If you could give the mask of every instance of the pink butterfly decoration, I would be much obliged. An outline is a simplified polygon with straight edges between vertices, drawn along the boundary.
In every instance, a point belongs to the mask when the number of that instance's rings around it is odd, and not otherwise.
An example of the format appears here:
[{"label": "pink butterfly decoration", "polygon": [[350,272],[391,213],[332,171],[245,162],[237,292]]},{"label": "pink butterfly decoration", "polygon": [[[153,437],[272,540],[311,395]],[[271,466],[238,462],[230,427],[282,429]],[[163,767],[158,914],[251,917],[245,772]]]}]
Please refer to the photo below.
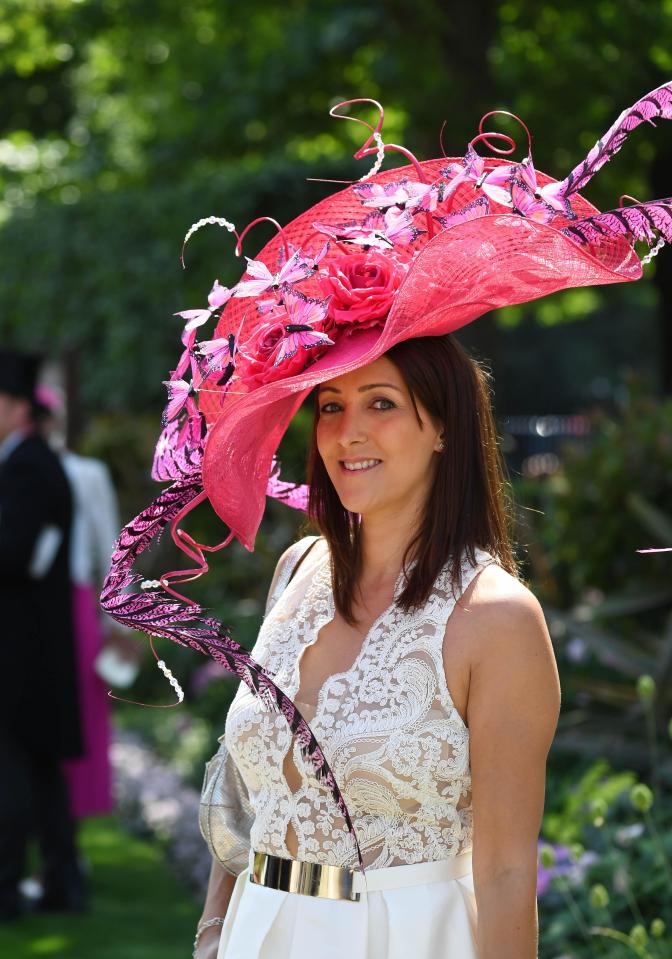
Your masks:
[{"label": "pink butterfly decoration", "polygon": [[236,367],[233,359],[236,348],[234,334],[229,334],[228,336],[198,343],[195,351],[198,357],[205,360],[205,367],[200,369],[204,380],[216,372],[220,372],[224,374],[217,379],[217,386],[224,386],[231,378]]},{"label": "pink butterfly decoration", "polygon": [[[538,186],[536,171],[530,154],[515,168],[515,175],[511,177],[511,192],[513,201],[513,185],[520,187],[521,183],[546,209],[550,208],[551,219],[554,213],[558,212],[570,218],[575,216],[572,211],[568,200],[561,195],[562,184],[555,182],[549,183],[542,187]],[[536,212],[540,214],[540,208],[535,208]],[[540,219],[540,216],[535,216],[534,219]],[[548,222],[547,218],[542,222]]]},{"label": "pink butterfly decoration", "polygon": [[384,184],[370,183],[356,184],[352,187],[364,206],[385,210],[395,206],[403,209],[433,210],[441,199],[444,183],[430,184],[425,184],[405,179]]},{"label": "pink butterfly decoration", "polygon": [[288,288],[283,290],[283,301],[289,322],[284,325],[285,334],[278,345],[276,356],[272,366],[277,367],[282,361],[290,358],[295,355],[299,348],[310,349],[319,345],[333,345],[334,341],[330,339],[328,335],[313,328],[313,323],[322,322],[326,317],[331,296],[321,300],[308,297],[297,291]]},{"label": "pink butterfly decoration", "polygon": [[[293,253],[298,251],[307,265],[311,267],[313,272],[316,271],[318,266],[329,250],[330,244],[328,239],[319,249],[315,254],[304,251],[299,251],[293,244],[288,243],[289,250]],[[281,252],[281,264],[284,264],[286,258],[284,254],[284,246]]]},{"label": "pink butterfly decoration", "polygon": [[372,226],[376,225],[376,234],[384,241],[393,246],[398,245],[407,245],[426,232],[415,227],[411,213],[407,210],[400,210],[393,208],[386,211],[384,215],[377,213],[372,214],[371,218],[367,218]]},{"label": "pink butterfly decoration", "polygon": [[281,315],[285,312],[277,298],[266,298],[268,299],[258,300],[256,304],[256,309],[259,315],[264,316],[270,319],[275,319],[277,315]]},{"label": "pink butterfly decoration", "polygon": [[[193,332],[195,337],[195,330],[206,322],[213,314],[215,310],[226,304],[232,296],[234,291],[221,285],[216,279],[208,296],[209,308],[201,309],[180,311],[180,312],[173,314],[187,320],[182,340],[186,346],[185,339],[185,335]],[[191,343],[193,346],[193,338]],[[186,339],[189,339],[188,334]]]},{"label": "pink butterfly decoration", "polygon": [[225,337],[218,338],[208,341],[202,341],[197,344],[195,352],[206,360],[206,375],[216,371],[224,369],[225,362],[230,362],[235,352],[235,338],[232,333]]},{"label": "pink butterfly decoration", "polygon": [[439,180],[434,183],[426,186],[422,183],[423,190],[405,204],[405,209],[417,212],[434,212],[439,204],[443,202],[447,185],[444,180]]},{"label": "pink butterfly decoration", "polygon": [[280,269],[274,275],[263,262],[247,258],[247,273],[253,278],[249,280],[241,280],[234,289],[233,296],[238,297],[244,297],[257,296],[270,289],[278,290],[283,284],[300,282],[315,273],[315,267],[305,261],[300,250],[296,250]]},{"label": "pink butterfly decoration", "polygon": [[351,221],[339,224],[328,224],[317,222],[312,224],[315,229],[329,236],[333,239],[340,242],[348,242],[355,243],[366,246],[375,246],[379,245],[379,240],[375,232],[365,226],[370,217],[368,217],[363,221]]},{"label": "pink butterfly decoration", "polygon": [[233,290],[221,285],[218,280],[215,280],[208,297],[208,302],[211,310],[217,309],[226,304],[233,294]]},{"label": "pink butterfly decoration", "polygon": [[464,222],[490,213],[490,202],[486,196],[481,195],[464,206],[460,209],[448,214],[437,216],[435,218],[445,230],[462,222]]},{"label": "pink butterfly decoration", "polygon": [[[181,335],[181,340],[185,348],[179,359],[176,367],[171,376],[171,380],[183,379],[187,369],[191,367],[192,377],[196,375],[200,368],[197,353],[195,347],[196,331],[212,314],[206,310],[193,310],[175,314],[189,319]],[[190,319],[188,314],[193,314]]]},{"label": "pink butterfly decoration", "polygon": [[233,294],[233,290],[227,288],[221,285],[216,279],[208,296],[209,307],[205,309],[187,310],[178,312],[175,315],[187,320],[181,338],[183,344],[185,348],[171,377],[172,381],[182,379],[190,364],[193,376],[197,373],[197,359],[194,348],[198,328],[207,322],[217,309],[226,304]]},{"label": "pink butterfly decoration", "polygon": [[406,245],[412,242],[425,232],[415,226],[410,211],[392,207],[384,213],[377,211],[371,213],[361,222],[332,225],[317,222],[313,224],[314,228],[341,242],[348,242],[367,247],[373,247],[386,249],[398,245]]},{"label": "pink butterfly decoration", "polygon": [[537,198],[533,192],[525,182],[514,177],[511,182],[511,196],[513,212],[539,222],[548,223],[557,216],[557,211],[549,203]]},{"label": "pink butterfly decoration", "polygon": [[[281,320],[285,313],[282,303],[280,290],[282,286],[293,281],[284,281],[276,287],[275,283],[276,296],[258,300],[255,305],[258,314],[265,317],[269,320]],[[305,276],[299,276],[299,280],[312,275],[317,271],[319,264],[329,250],[330,243],[328,239],[315,254],[305,253],[292,245],[288,244],[292,256],[298,257],[302,268],[307,268],[309,272]],[[280,258],[282,265],[287,262],[283,246]],[[277,275],[279,280],[283,273],[283,266]]]},{"label": "pink butterfly decoration", "polygon": [[191,383],[179,378],[163,382],[168,391],[168,402],[163,414],[162,421],[164,426],[174,420],[185,410],[189,416],[200,416],[199,412],[195,402],[195,398],[204,378],[198,369]]},{"label": "pink butterfly decoration", "polygon": [[462,183],[472,183],[479,188],[492,200],[500,205],[511,206],[510,192],[508,188],[508,182],[515,171],[516,164],[508,164],[496,167],[489,171],[485,170],[485,159],[478,154],[470,143],[464,158],[460,163],[449,164],[441,173],[451,178],[444,193],[444,198],[450,196]]}]

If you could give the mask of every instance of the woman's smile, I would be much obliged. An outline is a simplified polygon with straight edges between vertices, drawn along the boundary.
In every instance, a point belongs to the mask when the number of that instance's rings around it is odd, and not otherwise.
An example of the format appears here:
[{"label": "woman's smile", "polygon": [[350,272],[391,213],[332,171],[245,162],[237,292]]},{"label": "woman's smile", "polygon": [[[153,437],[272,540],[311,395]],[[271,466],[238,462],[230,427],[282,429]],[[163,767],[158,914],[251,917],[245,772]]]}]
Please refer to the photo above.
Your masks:
[{"label": "woman's smile", "polygon": [[355,460],[339,460],[342,472],[351,474],[367,472],[381,464],[382,460],[371,458],[362,458]]}]

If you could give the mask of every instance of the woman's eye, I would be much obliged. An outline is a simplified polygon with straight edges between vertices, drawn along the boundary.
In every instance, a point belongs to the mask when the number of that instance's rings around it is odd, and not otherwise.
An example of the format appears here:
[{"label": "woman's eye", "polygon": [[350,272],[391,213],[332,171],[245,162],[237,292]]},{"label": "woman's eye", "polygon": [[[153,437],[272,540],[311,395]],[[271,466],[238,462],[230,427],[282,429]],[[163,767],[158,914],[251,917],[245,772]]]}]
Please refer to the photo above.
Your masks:
[{"label": "woman's eye", "polygon": [[[383,397],[379,397],[372,401],[372,407],[379,410],[387,410],[395,408],[396,404],[390,399]],[[340,411],[341,407],[339,403],[332,401],[322,405],[319,410],[320,414],[328,414]]]}]

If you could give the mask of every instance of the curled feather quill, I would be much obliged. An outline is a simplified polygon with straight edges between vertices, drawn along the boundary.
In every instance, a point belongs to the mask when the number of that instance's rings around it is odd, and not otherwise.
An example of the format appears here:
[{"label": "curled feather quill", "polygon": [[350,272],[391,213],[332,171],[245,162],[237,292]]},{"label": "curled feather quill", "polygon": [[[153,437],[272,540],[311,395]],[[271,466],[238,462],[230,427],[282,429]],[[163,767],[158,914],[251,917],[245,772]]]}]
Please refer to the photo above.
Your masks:
[{"label": "curled feather quill", "polygon": [[645,95],[632,106],[624,110],[612,126],[596,143],[582,162],[576,166],[568,176],[558,184],[553,184],[553,193],[555,197],[565,198],[583,189],[597,171],[617,153],[631,132],[645,121],[653,125],[656,118],[672,119],[672,82],[668,82]]},{"label": "curled feather quill", "polygon": [[[354,840],[359,863],[364,873],[362,856],[355,830],[344,799],[329,765],[309,726],[291,700],[241,645],[232,639],[217,619],[207,616],[201,605],[179,599],[179,594],[163,589],[134,591],[143,578],[132,570],[136,560],[169,523],[176,521],[204,498],[201,473],[197,471],[191,475],[185,476],[166,489],[145,509],[122,529],[113,551],[111,564],[101,592],[101,608],[119,622],[128,627],[141,630],[153,637],[163,637],[207,655],[246,684],[252,693],[269,708],[283,714],[304,758],[311,763],[317,779],[329,790]],[[203,559],[203,571],[208,569]]]},{"label": "curled feather quill", "polygon": [[668,242],[672,242],[672,198],[658,200],[626,206],[572,222],[561,230],[563,234],[580,243],[596,243],[607,237],[624,237],[630,239],[641,240],[651,244],[655,241],[658,235]]}]

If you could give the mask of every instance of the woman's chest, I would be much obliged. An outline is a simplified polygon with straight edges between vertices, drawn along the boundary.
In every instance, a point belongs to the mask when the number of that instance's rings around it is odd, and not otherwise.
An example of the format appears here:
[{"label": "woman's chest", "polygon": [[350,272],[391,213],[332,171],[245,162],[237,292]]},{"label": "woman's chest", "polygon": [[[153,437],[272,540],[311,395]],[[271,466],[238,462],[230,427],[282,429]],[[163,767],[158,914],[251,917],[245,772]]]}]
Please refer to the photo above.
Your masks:
[{"label": "woman's chest", "polygon": [[331,619],[317,623],[315,631],[296,649],[295,686],[295,699],[305,704],[317,704],[321,693],[334,675],[342,676],[352,673],[358,664],[363,664],[366,658],[369,670],[375,667],[373,646],[381,647],[381,642],[375,643],[374,626],[378,625],[383,613],[391,606],[391,595],[386,602],[378,601],[376,615],[368,614],[368,623],[362,615],[356,626],[349,624],[336,609],[330,609]]},{"label": "woman's chest", "polygon": [[[454,707],[450,688],[446,683],[442,654],[444,629],[428,611],[414,616],[396,610],[379,617],[363,637],[355,630],[344,627],[333,615],[312,631],[282,629],[282,616],[268,618],[252,655],[274,675],[274,680],[297,705],[324,747],[333,755],[343,747],[348,750],[359,734],[382,736],[415,730],[440,728],[444,722],[464,728],[461,717]],[[227,720],[227,733],[237,739],[251,732],[260,723],[255,732],[281,752],[289,746],[289,732],[282,723],[269,723],[260,704],[241,684]],[[461,665],[454,653],[448,661]]]},{"label": "woman's chest", "polygon": [[[347,683],[359,680],[363,672],[369,680],[378,680],[406,660],[432,660],[437,687],[445,683],[447,697],[457,711],[462,721],[466,723],[471,666],[468,633],[459,616],[444,617],[429,605],[420,615],[409,616],[394,610],[394,597],[392,591],[369,600],[369,608],[359,617],[357,626],[350,625],[335,608],[335,604],[322,603],[322,613],[313,624],[314,629],[302,635],[295,649],[288,657],[286,676],[291,684],[290,694],[297,703],[317,707],[334,677]],[[407,661],[403,672],[407,673],[410,665]]]}]

